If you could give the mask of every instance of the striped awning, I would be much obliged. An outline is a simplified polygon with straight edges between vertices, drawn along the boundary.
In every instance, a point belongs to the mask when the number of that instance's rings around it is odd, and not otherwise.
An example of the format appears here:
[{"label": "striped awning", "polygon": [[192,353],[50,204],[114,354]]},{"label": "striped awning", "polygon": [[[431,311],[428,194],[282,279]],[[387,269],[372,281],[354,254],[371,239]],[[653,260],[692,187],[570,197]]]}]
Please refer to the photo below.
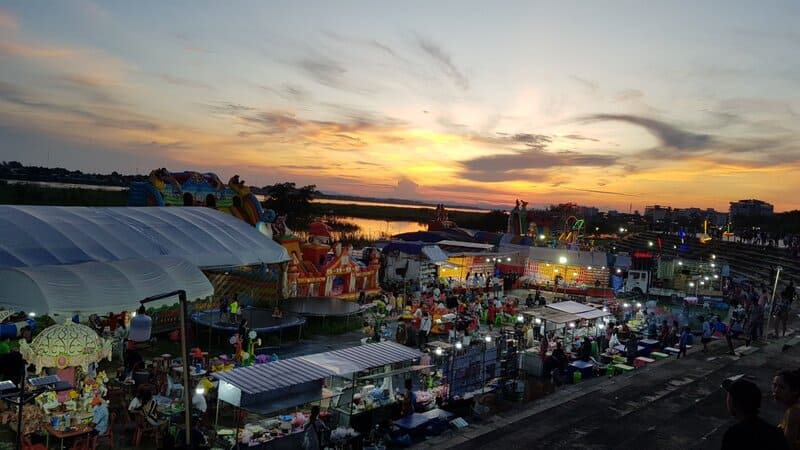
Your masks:
[{"label": "striped awning", "polygon": [[385,342],[375,343],[322,353],[315,354],[294,358],[318,365],[338,375],[346,375],[369,369],[381,367],[385,365],[418,359],[422,356],[422,352],[394,342],[387,341]]},{"label": "striped awning", "polygon": [[268,363],[238,368],[229,371],[217,372],[212,373],[211,376],[219,380],[225,381],[247,394],[259,394],[279,390],[299,384],[313,381],[322,380],[336,373],[325,368],[299,358],[292,358]]}]

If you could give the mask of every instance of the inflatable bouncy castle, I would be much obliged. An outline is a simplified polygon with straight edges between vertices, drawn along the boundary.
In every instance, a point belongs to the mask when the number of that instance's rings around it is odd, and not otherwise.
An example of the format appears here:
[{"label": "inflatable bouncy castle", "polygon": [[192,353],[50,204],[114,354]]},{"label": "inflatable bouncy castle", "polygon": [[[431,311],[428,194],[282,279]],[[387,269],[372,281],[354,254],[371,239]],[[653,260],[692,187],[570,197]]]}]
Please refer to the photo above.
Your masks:
[{"label": "inflatable bouncy castle", "polygon": [[233,176],[225,185],[216,174],[187,171],[178,173],[171,173],[164,168],[151,171],[148,182],[132,183],[129,192],[128,202],[130,206],[202,206],[214,208],[232,215],[256,227],[265,234],[271,232],[271,226],[259,225],[275,222],[274,212],[264,210],[256,197],[245,184],[244,180],[240,180],[238,175]]}]

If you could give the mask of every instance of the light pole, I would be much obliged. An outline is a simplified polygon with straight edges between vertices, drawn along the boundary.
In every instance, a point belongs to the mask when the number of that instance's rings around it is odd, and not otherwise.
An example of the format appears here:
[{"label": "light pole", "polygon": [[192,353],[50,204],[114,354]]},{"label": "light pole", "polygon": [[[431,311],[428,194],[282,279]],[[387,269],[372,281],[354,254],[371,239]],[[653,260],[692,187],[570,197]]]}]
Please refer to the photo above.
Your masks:
[{"label": "light pole", "polygon": [[[774,304],[774,300],[775,294],[777,289],[781,271],[782,271],[782,266],[777,266],[775,279],[768,309],[767,314],[767,323],[765,328],[764,339],[766,342],[766,337],[769,332],[769,328]],[[777,331],[776,333],[776,339],[777,337]]]},{"label": "light pole", "polygon": [[[189,381],[189,369],[187,345],[187,340],[186,336],[187,332],[186,320],[187,316],[187,299],[185,290],[177,290],[171,292],[149,297],[140,301],[141,305],[155,301],[171,297],[178,296],[180,305],[180,323],[181,345],[182,373],[184,405],[185,413],[185,444],[187,448],[191,445],[191,401],[189,393],[190,386]],[[144,314],[137,314],[131,321],[129,335],[129,339],[140,342],[149,340],[152,330],[152,319]]]}]

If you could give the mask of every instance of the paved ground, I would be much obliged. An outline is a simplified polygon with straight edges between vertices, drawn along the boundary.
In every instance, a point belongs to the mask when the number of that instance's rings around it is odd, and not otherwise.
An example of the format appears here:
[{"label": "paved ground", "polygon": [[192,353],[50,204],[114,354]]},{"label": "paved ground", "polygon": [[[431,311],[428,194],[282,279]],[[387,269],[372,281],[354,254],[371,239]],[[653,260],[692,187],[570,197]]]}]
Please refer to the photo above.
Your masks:
[{"label": "paved ground", "polygon": [[415,448],[501,449],[525,447],[555,449],[719,449],[722,435],[732,421],[725,408],[724,391],[719,387],[724,378],[743,373],[753,378],[765,394],[761,415],[770,422],[777,423],[781,412],[769,395],[772,376],[779,368],[800,367],[800,344],[782,352],[785,338],[760,347],[754,352],[741,357],[727,356],[724,342],[713,343],[709,355],[704,355],[695,348],[688,358],[661,361],[648,368],[617,377],[596,379],[564,388],[524,409],[517,408],[488,418],[465,429],[418,444]]}]

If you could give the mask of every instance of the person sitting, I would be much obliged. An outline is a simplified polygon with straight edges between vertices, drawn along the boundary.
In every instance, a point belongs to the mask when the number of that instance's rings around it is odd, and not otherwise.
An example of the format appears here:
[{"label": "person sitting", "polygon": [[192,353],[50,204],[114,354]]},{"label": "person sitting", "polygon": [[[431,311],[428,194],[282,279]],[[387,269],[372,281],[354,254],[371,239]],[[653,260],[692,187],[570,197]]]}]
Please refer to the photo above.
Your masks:
[{"label": "person sitting", "polygon": [[561,342],[557,342],[556,347],[553,351],[551,355],[551,366],[553,367],[553,371],[557,371],[559,376],[565,369],[568,363],[568,359]]},{"label": "person sitting", "polygon": [[275,306],[275,307],[273,310],[272,317],[275,318],[282,318],[282,311],[279,306]]},{"label": "person sitting", "polygon": [[578,352],[578,359],[584,362],[589,362],[591,359],[591,342],[589,337],[585,337],[580,345]]},{"label": "person sitting", "polygon": [[109,411],[107,406],[103,400],[99,397],[94,397],[91,401],[90,405],[93,407],[92,411],[93,415],[91,424],[92,432],[93,435],[100,436],[108,434],[109,430]]},{"label": "person sitting", "polygon": [[162,418],[159,412],[158,403],[155,398],[148,392],[148,396],[149,398],[144,405],[143,410],[145,420],[151,425],[159,429],[159,433],[166,427],[168,423],[166,419]]},{"label": "person sitting", "polygon": [[175,443],[177,448],[190,449],[205,449],[209,448],[208,442],[206,437],[200,429],[200,420],[196,417],[191,418],[190,437],[190,441],[189,445],[186,445],[186,437],[185,428],[180,429],[176,436],[176,441]]}]

